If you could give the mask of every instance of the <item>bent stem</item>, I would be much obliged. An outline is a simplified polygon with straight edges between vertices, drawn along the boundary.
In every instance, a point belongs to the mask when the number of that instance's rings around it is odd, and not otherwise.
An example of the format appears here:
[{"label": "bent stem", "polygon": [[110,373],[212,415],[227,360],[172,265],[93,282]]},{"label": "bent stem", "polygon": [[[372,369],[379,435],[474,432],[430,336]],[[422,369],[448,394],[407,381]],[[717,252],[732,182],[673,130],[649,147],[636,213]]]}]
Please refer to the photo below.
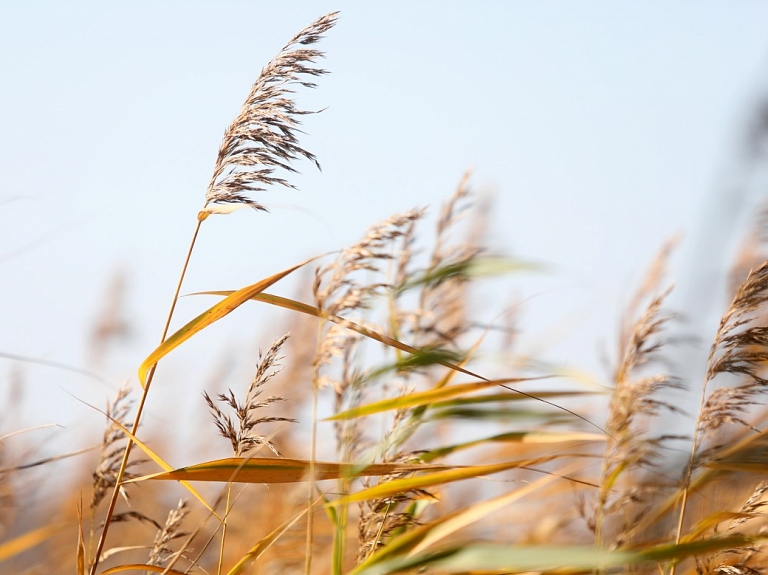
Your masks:
[{"label": "bent stem", "polygon": [[[114,512],[133,443],[133,440],[129,437],[115,481],[115,485],[110,500],[102,531],[99,539],[90,571],[90,575],[96,575],[97,569],[106,539],[111,520]],[[182,285],[201,224],[208,217],[208,213],[201,211],[197,217],[198,221],[186,256],[180,276],[163,330],[160,342],[162,344],[167,337],[170,325]],[[150,386],[156,370],[156,363],[148,373],[147,381],[142,391],[131,431],[132,436],[136,435]]]}]

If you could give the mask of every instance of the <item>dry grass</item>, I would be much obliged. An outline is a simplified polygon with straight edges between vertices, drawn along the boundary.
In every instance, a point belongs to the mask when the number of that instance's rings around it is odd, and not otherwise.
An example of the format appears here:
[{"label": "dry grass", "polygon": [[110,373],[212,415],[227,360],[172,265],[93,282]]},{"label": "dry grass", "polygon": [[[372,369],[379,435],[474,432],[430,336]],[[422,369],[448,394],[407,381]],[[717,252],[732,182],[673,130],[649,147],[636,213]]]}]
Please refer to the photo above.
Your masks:
[{"label": "dry grass", "polygon": [[[280,298],[265,292],[275,281],[310,265],[307,261],[239,290],[213,293],[223,299],[170,336],[168,327],[200,226],[211,215],[241,206],[265,209],[248,194],[279,185],[288,186],[295,159],[318,160],[298,143],[298,119],[308,113],[295,105],[293,91],[326,72],[312,65],[323,55],[313,47],[337,20],[332,12],[297,34],[260,73],[238,116],[226,130],[160,344],[140,366],[140,386],[123,387],[106,407],[106,426],[94,455],[76,454],[93,481],[74,476],[84,487],[65,496],[27,489],[29,469],[43,469],[70,454],[36,459],[30,450],[12,453],[4,444],[15,430],[0,429],[0,570],[10,573],[111,573],[132,570],[175,573],[465,573],[698,573],[747,574],[768,572],[765,555],[768,442],[764,436],[767,345],[768,262],[763,262],[764,233],[751,232],[733,269],[733,299],[713,337],[698,409],[680,407],[684,383],[673,374],[668,360],[679,348],[669,335],[676,316],[667,309],[666,265],[671,245],[664,247],[623,316],[612,375],[604,377],[604,395],[556,374],[485,361],[482,351],[502,339],[510,355],[509,324],[500,333],[478,317],[511,317],[474,300],[473,286],[487,276],[519,270],[518,262],[488,252],[483,243],[489,209],[473,195],[468,174],[439,212],[435,232],[425,229],[426,210],[418,207],[370,226],[359,241],[318,263],[296,299]],[[222,435],[229,447],[174,471],[165,464],[181,429],[168,430],[169,436],[143,437],[142,412],[159,361],[176,347],[252,299],[282,308],[293,337],[268,330],[270,345],[262,355],[227,360],[257,365],[252,379],[210,396],[193,370],[186,387],[197,385],[214,420],[211,426],[183,430],[201,443]],[[94,328],[94,362],[107,361],[102,340],[120,344],[119,284]],[[672,434],[670,420],[690,419],[688,435]],[[320,406],[334,416],[321,422]]]}]

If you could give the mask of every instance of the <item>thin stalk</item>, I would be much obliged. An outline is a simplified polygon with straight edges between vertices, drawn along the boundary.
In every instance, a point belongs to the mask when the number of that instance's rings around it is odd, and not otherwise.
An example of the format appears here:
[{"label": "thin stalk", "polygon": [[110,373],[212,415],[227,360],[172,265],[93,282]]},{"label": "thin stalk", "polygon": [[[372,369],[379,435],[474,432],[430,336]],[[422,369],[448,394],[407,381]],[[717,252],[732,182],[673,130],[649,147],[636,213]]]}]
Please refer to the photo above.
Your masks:
[{"label": "thin stalk", "polygon": [[[690,457],[686,468],[680,505],[680,509],[676,531],[675,540],[676,545],[680,543],[683,529],[687,504],[692,476],[695,457],[698,447],[699,425],[697,424],[694,434]],[[669,575],[675,575],[676,569],[676,563],[673,563],[670,569]],[[706,386],[704,393],[706,395]]]},{"label": "thin stalk", "polygon": [[309,575],[311,567],[313,536],[314,497],[315,483],[315,470],[318,409],[319,398],[318,397],[318,387],[313,380],[313,389],[311,449],[309,472],[308,508],[307,515],[306,556],[305,557],[305,575]]},{"label": "thin stalk", "polygon": [[224,552],[227,529],[227,520],[231,505],[231,499],[232,483],[229,483],[227,489],[227,494],[225,508],[225,513],[223,518],[219,560],[217,574],[221,575],[222,571]]},{"label": "thin stalk", "polygon": [[676,532],[675,544],[679,544],[682,534],[687,503],[693,468],[693,464],[698,446],[698,426],[695,432],[689,462],[686,469],[686,473],[683,488],[682,498],[681,499],[680,510]]},{"label": "thin stalk", "polygon": [[[336,517],[333,545],[332,570],[331,571],[333,575],[341,575],[343,570],[346,542],[346,535],[348,520],[348,505],[342,505],[338,511]],[[344,497],[350,492],[350,481],[347,477],[338,481],[340,497]]]},{"label": "thin stalk", "polygon": [[[107,512],[103,528],[99,539],[90,571],[90,575],[96,575],[97,569],[106,539],[111,520],[114,512],[133,443],[129,437],[117,476]],[[197,216],[198,221],[184,262],[180,276],[163,330],[160,342],[161,345],[166,339],[181,288],[201,224],[209,215],[201,211]],[[136,435],[145,403],[156,369],[156,365],[149,371],[145,387],[142,392],[131,431],[132,435]]]},{"label": "thin stalk", "polygon": [[[319,369],[313,368],[312,383],[312,414],[311,447],[308,485],[309,483],[307,506],[307,530],[305,548],[305,575],[310,575],[312,556],[314,507],[315,501],[314,493],[315,489],[315,468],[317,441],[317,430],[319,395]],[[316,340],[319,345],[322,340],[324,327],[326,324],[326,320],[322,320],[318,323]]]},{"label": "thin stalk", "polygon": [[[680,505],[680,509],[675,537],[675,545],[679,544],[682,537],[687,504],[693,472],[695,458],[699,445],[700,425],[697,420],[693,437],[691,451],[685,474],[682,490],[682,495]],[[699,410],[698,414],[701,414],[707,397],[707,385],[709,381],[708,379],[704,382]],[[670,569],[670,575],[675,575],[676,567],[676,563],[673,563]],[[713,352],[713,350],[710,354],[710,362]]]}]

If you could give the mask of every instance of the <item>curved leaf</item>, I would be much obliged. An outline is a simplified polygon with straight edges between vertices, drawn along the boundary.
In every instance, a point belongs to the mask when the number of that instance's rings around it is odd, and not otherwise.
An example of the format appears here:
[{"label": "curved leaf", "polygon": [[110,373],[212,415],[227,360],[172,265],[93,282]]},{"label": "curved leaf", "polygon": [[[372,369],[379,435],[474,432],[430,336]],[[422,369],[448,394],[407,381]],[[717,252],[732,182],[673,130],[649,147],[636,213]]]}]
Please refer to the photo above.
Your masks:
[{"label": "curved leaf", "polygon": [[396,288],[396,293],[400,294],[408,290],[425,285],[437,285],[449,279],[456,278],[467,280],[480,277],[491,277],[503,275],[518,271],[530,271],[542,269],[542,266],[534,263],[516,261],[498,256],[481,256],[468,259],[464,261],[448,263],[428,270],[419,276],[409,280]]},{"label": "curved leaf", "polygon": [[101,575],[108,575],[119,572],[128,571],[151,571],[159,573],[169,573],[173,575],[186,575],[182,572],[174,569],[158,566],[143,564],[126,564],[109,568],[102,572]]},{"label": "curved leaf", "polygon": [[130,482],[149,480],[173,480],[254,483],[288,483],[306,481],[310,479],[310,473],[314,473],[314,481],[364,476],[387,475],[395,473],[406,473],[449,469],[449,467],[437,465],[384,463],[380,464],[357,464],[326,462],[286,458],[257,458],[227,458],[193,465],[173,470],[131,479]]},{"label": "curved leaf", "polygon": [[529,484],[489,500],[481,502],[464,509],[457,510],[442,516],[429,523],[416,526],[401,535],[388,540],[386,545],[379,548],[370,555],[348,575],[356,575],[375,565],[397,556],[405,556],[420,552],[440,540],[466,526],[518,500],[523,497],[557,479],[556,475],[549,475]]},{"label": "curved leaf", "polygon": [[462,396],[467,394],[503,384],[527,381],[542,378],[511,378],[486,381],[478,383],[457,384],[382,400],[348,410],[325,419],[329,421],[351,419],[397,409],[402,409],[424,405],[434,404],[438,401]]},{"label": "curved leaf", "polygon": [[475,409],[462,406],[447,409],[433,410],[428,413],[428,419],[432,421],[437,421],[447,419],[461,419],[487,421],[501,421],[507,423],[517,420],[542,420],[550,425],[565,424],[570,422],[568,418],[559,413],[550,413],[539,410],[527,409],[498,408],[496,409]]},{"label": "curved leaf", "polygon": [[524,468],[566,457],[582,457],[584,454],[554,454],[550,455],[492,464],[462,467],[442,470],[432,473],[388,481],[337,499],[331,504],[336,505],[345,505],[350,503],[388,497],[416,489],[421,489],[453,482],[497,473],[516,468]]},{"label": "curved leaf", "polygon": [[[471,397],[463,397],[457,400],[448,400],[435,402],[431,407],[437,409],[466,406],[472,404],[494,403],[498,402],[517,401],[524,401],[531,400],[533,394],[538,399],[545,399],[549,400],[559,398],[570,398],[599,394],[602,392],[594,391],[542,391],[540,392],[532,392],[528,395],[512,392],[506,392],[480,395]],[[549,377],[560,377],[559,376],[546,376]]]},{"label": "curved leaf", "polygon": [[[428,352],[408,345],[385,335],[346,319],[323,311],[314,306],[272,294],[256,293],[249,298],[254,301],[259,301],[333,322],[359,334],[389,346],[416,356],[422,356]],[[435,363],[487,382],[485,377],[476,374],[442,358],[435,358]],[[214,295],[230,297],[238,292],[227,291],[211,291],[197,292],[189,295]]]},{"label": "curved leaf", "polygon": [[601,442],[606,441],[607,437],[603,435],[585,432],[569,432],[522,431],[518,432],[510,432],[452,445],[431,449],[420,455],[420,459],[425,462],[429,462],[441,457],[466,449],[491,443],[510,443],[543,444],[560,443],[577,441],[582,442]]},{"label": "curved leaf", "polygon": [[251,285],[229,293],[224,299],[208,309],[189,322],[169,337],[148,356],[139,367],[138,374],[142,387],[146,386],[146,379],[150,370],[159,360],[181,344],[213,323],[224,317],[244,303],[286,276],[321,256],[316,256]]}]

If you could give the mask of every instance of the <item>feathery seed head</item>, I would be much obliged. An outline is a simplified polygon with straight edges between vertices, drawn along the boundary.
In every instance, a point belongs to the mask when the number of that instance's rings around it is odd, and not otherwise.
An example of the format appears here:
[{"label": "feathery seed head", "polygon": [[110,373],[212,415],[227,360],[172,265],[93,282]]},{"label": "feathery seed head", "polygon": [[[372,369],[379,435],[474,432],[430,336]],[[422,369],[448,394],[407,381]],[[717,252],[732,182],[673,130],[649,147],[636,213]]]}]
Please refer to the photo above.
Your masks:
[{"label": "feathery seed head", "polygon": [[[363,310],[369,305],[372,299],[391,286],[387,283],[374,281],[360,281],[360,273],[380,273],[381,264],[394,258],[394,244],[406,235],[412,224],[423,217],[425,209],[418,208],[397,214],[368,228],[364,237],[344,250],[335,261],[316,269],[313,285],[313,294],[316,306],[329,314],[344,317],[356,310]],[[358,336],[348,331],[342,323],[326,326],[312,364],[316,386],[333,385],[340,394],[338,384],[319,374],[321,369],[331,363],[334,357],[342,357]]]},{"label": "feathery seed head", "polygon": [[261,210],[267,209],[245,195],[249,192],[265,190],[265,186],[277,184],[294,188],[288,181],[273,174],[278,167],[292,173],[297,171],[290,163],[302,156],[320,167],[315,155],[300,146],[297,137],[299,117],[314,112],[298,109],[292,97],[294,85],[315,88],[317,86],[306,78],[327,74],[326,70],[310,66],[324,53],[309,46],[319,41],[324,33],[336,23],[338,12],[333,12],[322,17],[296,35],[260,73],[238,115],[225,132],[205,198],[207,210],[218,211],[209,204],[242,204]]},{"label": "feathery seed head", "polygon": [[207,393],[203,393],[204,398],[209,407],[216,426],[221,436],[229,440],[236,456],[240,456],[259,446],[267,446],[277,457],[281,455],[275,444],[267,436],[255,433],[254,428],[260,424],[276,422],[297,422],[292,418],[277,416],[265,416],[257,417],[257,410],[269,407],[286,399],[279,396],[270,396],[263,399],[259,398],[263,392],[263,386],[279,372],[280,350],[289,337],[287,333],[273,342],[266,354],[260,355],[255,374],[247,391],[244,403],[238,401],[232,390],[228,390],[228,394],[218,394],[217,400],[231,409],[237,419],[237,424],[232,417],[224,413]]},{"label": "feathery seed head", "polygon": [[[98,465],[92,473],[93,489],[90,507],[94,511],[115,484],[118,471],[126,447],[115,445],[124,438],[124,434],[117,422],[124,427],[128,425],[127,419],[133,403],[129,396],[129,388],[126,383],[120,387],[115,397],[106,407],[107,423],[103,434]],[[132,467],[142,462],[135,459],[128,463],[128,467]],[[126,490],[121,485],[120,489],[123,496],[127,498]],[[125,473],[126,478],[132,477],[132,473]]]},{"label": "feathery seed head", "polygon": [[764,373],[764,366],[768,359],[768,327],[763,326],[765,319],[760,317],[761,308],[768,300],[768,260],[751,272],[738,289],[729,308],[722,318],[714,341],[710,350],[705,383],[711,382],[717,375],[726,373],[742,377],[742,381],[734,386],[718,388],[709,394],[702,405],[698,426],[704,436],[709,436],[726,424],[736,423],[751,428],[746,418],[751,406],[758,404],[756,397],[767,392],[768,380]]},{"label": "feathery seed head", "polygon": [[181,498],[175,508],[171,509],[168,515],[164,526],[157,532],[147,563],[150,566],[163,566],[175,554],[168,546],[172,541],[188,535],[181,530],[181,523],[187,515],[189,511],[185,500]]}]

